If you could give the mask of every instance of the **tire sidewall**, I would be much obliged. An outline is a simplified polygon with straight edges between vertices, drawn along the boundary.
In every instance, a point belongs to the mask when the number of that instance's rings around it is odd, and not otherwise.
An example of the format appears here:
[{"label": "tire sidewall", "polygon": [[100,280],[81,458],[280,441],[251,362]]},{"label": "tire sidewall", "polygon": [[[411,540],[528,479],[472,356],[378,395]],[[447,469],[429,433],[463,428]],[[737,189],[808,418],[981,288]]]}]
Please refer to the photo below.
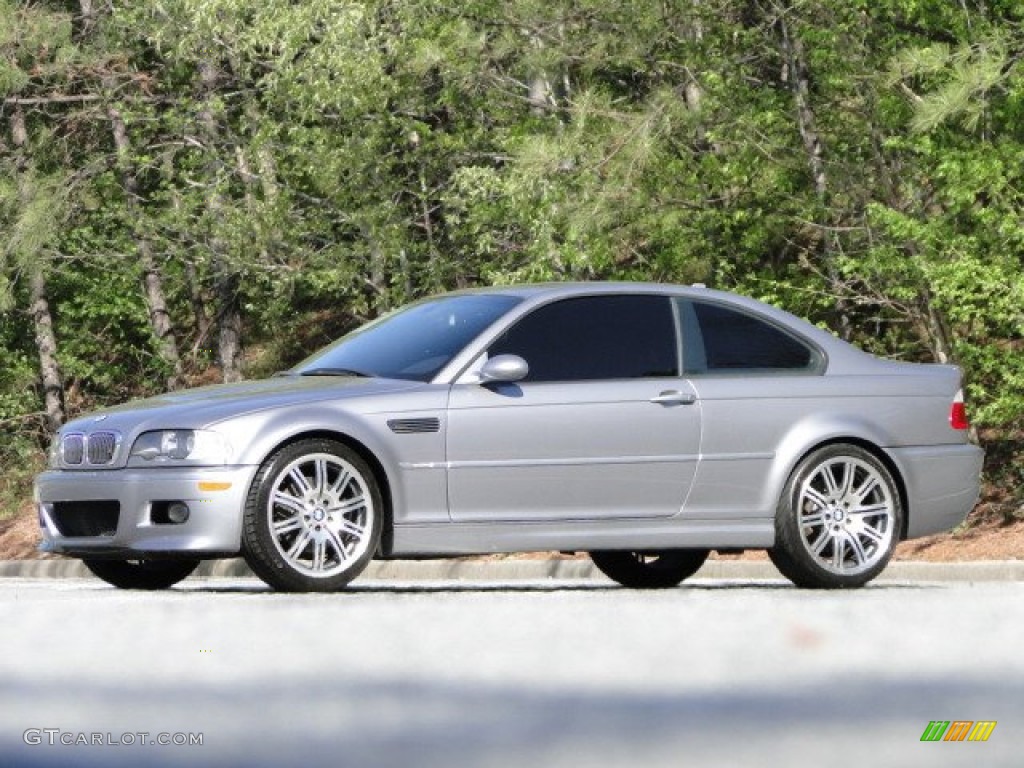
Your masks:
[{"label": "tire sidewall", "polygon": [[[376,554],[383,526],[384,507],[382,494],[376,476],[366,461],[355,451],[342,443],[328,439],[314,438],[297,441],[280,449],[266,460],[255,475],[246,502],[243,519],[243,555],[254,573],[275,589],[282,591],[309,592],[326,592],[340,590],[363,571]],[[363,552],[342,571],[327,577],[314,577],[296,569],[284,556],[279,549],[269,526],[267,510],[274,483],[282,469],[298,459],[313,454],[328,454],[345,461],[358,473],[372,505],[369,539]]]},{"label": "tire sidewall", "polygon": [[[849,588],[862,586],[873,579],[887,567],[900,537],[905,513],[899,488],[890,469],[873,453],[855,444],[839,443],[822,447],[812,452],[801,461],[791,475],[781,497],[776,516],[776,542],[769,554],[782,573],[799,586],[815,588]],[[891,534],[884,554],[869,568],[854,574],[839,574],[824,567],[808,549],[801,533],[797,508],[801,488],[805,481],[817,471],[821,464],[837,458],[854,458],[868,465],[882,477],[892,502]]]}]

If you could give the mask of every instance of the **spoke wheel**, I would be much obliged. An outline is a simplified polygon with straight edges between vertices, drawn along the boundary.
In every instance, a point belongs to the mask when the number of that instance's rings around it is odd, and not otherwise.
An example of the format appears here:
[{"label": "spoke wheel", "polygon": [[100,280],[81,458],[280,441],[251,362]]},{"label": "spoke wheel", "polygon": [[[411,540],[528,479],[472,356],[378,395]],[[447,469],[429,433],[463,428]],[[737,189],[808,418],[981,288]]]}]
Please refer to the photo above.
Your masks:
[{"label": "spoke wheel", "polygon": [[376,549],[381,527],[381,495],[372,472],[363,460],[347,446],[327,440],[306,440],[284,448],[266,462],[256,476],[246,507],[244,531],[244,549],[247,561],[254,572],[276,589],[291,591],[331,591],[342,588],[365,568]]},{"label": "spoke wheel", "polygon": [[708,557],[710,551],[701,549],[673,549],[652,551],[595,551],[590,553],[590,557],[598,569],[607,576],[623,586],[633,588],[668,588],[676,586],[686,578],[697,572]]},{"label": "spoke wheel", "polygon": [[860,587],[876,576],[888,563],[899,537],[903,512],[899,493],[890,471],[871,453],[855,445],[832,445],[816,451],[803,461],[789,481],[780,503],[776,521],[776,545],[769,553],[781,572],[799,586],[818,588]]},{"label": "spoke wheel", "polygon": [[94,575],[111,585],[122,589],[155,590],[167,589],[183,580],[196,570],[201,561],[195,559],[181,560],[100,560],[86,559],[82,562]]}]

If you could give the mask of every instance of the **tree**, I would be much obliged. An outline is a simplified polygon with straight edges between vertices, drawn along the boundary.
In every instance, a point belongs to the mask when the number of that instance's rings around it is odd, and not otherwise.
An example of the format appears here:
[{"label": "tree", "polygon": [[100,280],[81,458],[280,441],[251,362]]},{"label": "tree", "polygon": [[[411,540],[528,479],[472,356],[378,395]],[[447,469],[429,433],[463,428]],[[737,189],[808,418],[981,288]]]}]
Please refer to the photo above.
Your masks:
[{"label": "tree", "polygon": [[5,255],[17,272],[27,274],[29,311],[32,319],[47,424],[51,431],[59,428],[65,419],[61,370],[57,355],[57,341],[48,295],[48,273],[53,256],[52,245],[62,217],[64,180],[59,170],[47,173],[33,157],[25,109],[49,97],[33,97],[25,92],[31,82],[27,74],[37,48],[53,47],[54,55],[36,62],[47,70],[59,68],[62,51],[71,47],[70,27],[65,16],[48,14],[45,10],[30,8],[18,9],[3,3],[0,7],[0,23],[7,32],[0,44],[6,55],[0,74],[0,91],[8,117],[9,134],[12,150],[9,155],[9,168],[15,180],[9,235],[5,244]]}]

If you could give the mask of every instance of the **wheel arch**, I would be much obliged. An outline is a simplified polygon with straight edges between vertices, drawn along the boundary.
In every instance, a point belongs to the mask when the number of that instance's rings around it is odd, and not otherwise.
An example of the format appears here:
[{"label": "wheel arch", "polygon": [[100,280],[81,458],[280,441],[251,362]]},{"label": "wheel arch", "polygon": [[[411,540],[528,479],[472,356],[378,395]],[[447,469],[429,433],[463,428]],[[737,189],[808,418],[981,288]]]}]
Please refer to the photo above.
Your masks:
[{"label": "wheel arch", "polygon": [[263,462],[286,447],[307,439],[324,439],[340,443],[352,450],[364,460],[370,468],[379,486],[383,503],[381,537],[378,546],[377,555],[387,556],[392,551],[393,533],[393,506],[392,483],[384,466],[375,453],[366,444],[349,434],[341,431],[322,429],[315,429],[298,432],[280,440],[268,450],[262,460]]},{"label": "wheel arch", "polygon": [[852,435],[835,435],[819,441],[803,450],[789,466],[782,488],[784,490],[789,480],[808,456],[818,450],[832,445],[847,444],[859,447],[871,454],[883,464],[893,478],[897,488],[903,513],[899,535],[899,540],[906,540],[908,531],[910,512],[908,492],[903,474],[896,462],[881,446],[863,437]]}]

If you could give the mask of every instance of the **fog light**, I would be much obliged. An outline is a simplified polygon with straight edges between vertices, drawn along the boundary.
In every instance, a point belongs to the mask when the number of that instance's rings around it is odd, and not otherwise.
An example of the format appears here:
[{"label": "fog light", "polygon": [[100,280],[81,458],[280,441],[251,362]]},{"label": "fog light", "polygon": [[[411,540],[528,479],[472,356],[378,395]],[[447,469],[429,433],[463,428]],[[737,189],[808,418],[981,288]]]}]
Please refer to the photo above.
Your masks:
[{"label": "fog light", "polygon": [[167,517],[170,522],[176,524],[180,524],[185,522],[189,519],[190,513],[189,507],[184,502],[174,502],[168,505],[167,512]]}]

